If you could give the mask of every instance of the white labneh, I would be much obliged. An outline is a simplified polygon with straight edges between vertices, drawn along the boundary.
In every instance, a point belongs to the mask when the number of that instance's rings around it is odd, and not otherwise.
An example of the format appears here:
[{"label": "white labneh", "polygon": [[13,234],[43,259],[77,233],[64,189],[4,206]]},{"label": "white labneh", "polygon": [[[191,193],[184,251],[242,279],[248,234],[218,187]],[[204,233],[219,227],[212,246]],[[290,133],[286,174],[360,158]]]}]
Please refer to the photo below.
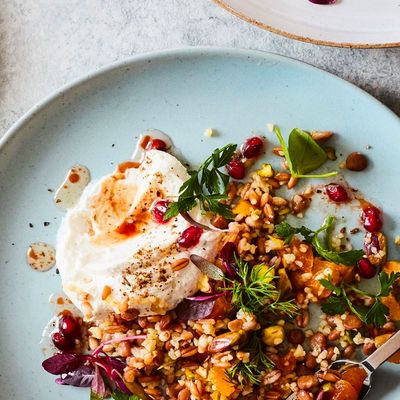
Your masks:
[{"label": "white labneh", "polygon": [[[61,224],[57,236],[57,264],[60,274],[64,291],[87,319],[100,319],[112,312],[120,314],[129,310],[138,310],[141,315],[163,314],[174,308],[185,298],[194,294],[198,289],[203,274],[190,262],[184,269],[175,270],[170,266],[177,260],[196,254],[211,260],[215,257],[219,244],[221,232],[203,231],[199,243],[188,249],[181,248],[177,243],[181,233],[191,225],[179,215],[164,223],[157,222],[152,216],[151,209],[155,202],[163,199],[176,200],[181,185],[189,176],[185,167],[173,156],[165,152],[153,150],[147,152],[143,161],[136,169],[129,166],[88,185],[84,191],[77,205],[69,209]],[[206,223],[206,217],[196,210],[190,215],[201,223]]]}]

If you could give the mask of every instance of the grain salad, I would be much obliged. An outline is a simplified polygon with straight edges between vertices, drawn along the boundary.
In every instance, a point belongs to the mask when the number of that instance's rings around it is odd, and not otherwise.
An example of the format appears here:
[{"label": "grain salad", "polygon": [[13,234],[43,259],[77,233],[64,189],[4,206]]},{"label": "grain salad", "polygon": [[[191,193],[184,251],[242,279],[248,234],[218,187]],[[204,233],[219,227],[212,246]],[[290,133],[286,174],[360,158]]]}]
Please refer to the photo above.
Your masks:
[{"label": "grain salad", "polygon": [[[115,218],[106,217],[108,243],[102,244],[109,252],[99,279],[92,265],[89,273],[84,273],[93,242],[89,230],[96,232],[97,218],[93,219],[84,240],[74,243],[78,250],[84,244],[89,250],[77,270],[82,279],[76,284],[75,276],[64,270],[60,276],[68,276],[68,294],[80,312],[63,311],[58,315],[52,338],[57,352],[42,363],[46,371],[57,376],[57,384],[90,387],[90,398],[203,400],[256,399],[281,400],[296,392],[298,400],[356,400],[366,375],[363,369],[354,367],[339,371],[328,368],[337,359],[354,359],[370,355],[395,333],[400,314],[400,262],[388,258],[382,211],[337,178],[335,149],[328,145],[333,132],[307,132],[295,127],[286,142],[278,126],[273,130],[281,145],[272,149],[269,139],[259,136],[250,137],[240,146],[229,144],[216,150],[199,168],[188,173],[172,155],[163,155],[169,148],[160,138],[146,139],[142,164],[129,167],[111,175],[113,189],[135,176],[127,190],[132,196],[129,201],[123,198],[125,192],[105,190],[108,201],[115,205],[115,195],[126,207],[115,221],[117,234],[109,227]],[[339,207],[351,201],[358,205],[359,227],[344,227],[335,232],[335,215],[326,215],[316,230],[301,224],[317,192],[325,196],[326,201]],[[359,174],[368,167],[368,158],[355,151],[347,159],[347,169]],[[131,188],[144,176],[149,177],[149,190],[142,194],[146,202],[138,202],[140,218],[132,210],[138,191]],[[87,218],[92,193],[84,192],[79,212]],[[350,238],[356,234],[364,234],[363,249],[353,249]],[[112,255],[116,241],[122,241],[126,260]],[[365,291],[362,282],[374,279],[377,289],[373,292]],[[96,205],[98,214],[104,210],[101,194],[96,193]],[[124,236],[118,230],[129,216],[129,233]],[[141,237],[151,237],[152,247],[140,247]],[[308,180],[307,188],[297,189],[299,180]],[[395,354],[388,361],[400,363],[400,354]],[[322,184],[312,186],[315,178],[327,180]],[[163,240],[149,234],[158,229]],[[150,286],[155,282],[161,286],[156,292]],[[268,146],[274,155],[266,156]],[[318,173],[321,166],[330,171]],[[102,253],[93,253],[92,261]],[[150,161],[153,175],[148,175]],[[68,252],[70,258],[80,253]],[[158,187],[153,176],[160,178]],[[157,161],[164,163],[159,171]],[[163,246],[169,237],[167,250]]]}]

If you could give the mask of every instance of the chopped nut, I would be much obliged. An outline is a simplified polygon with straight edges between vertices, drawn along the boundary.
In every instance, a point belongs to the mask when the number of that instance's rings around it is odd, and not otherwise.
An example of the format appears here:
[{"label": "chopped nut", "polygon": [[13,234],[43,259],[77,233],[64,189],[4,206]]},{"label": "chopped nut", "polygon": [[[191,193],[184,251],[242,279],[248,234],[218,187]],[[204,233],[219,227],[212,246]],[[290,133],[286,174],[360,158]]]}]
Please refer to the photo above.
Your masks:
[{"label": "chopped nut", "polygon": [[350,154],[349,154],[347,158],[346,159],[346,168],[352,171],[362,171],[366,169],[368,164],[368,161],[366,157],[362,154],[358,152],[354,152]]},{"label": "chopped nut", "polygon": [[238,343],[242,336],[240,333],[236,332],[229,332],[218,336],[213,339],[208,348],[209,353],[219,353],[227,350],[233,346]]},{"label": "chopped nut", "polygon": [[214,134],[214,132],[212,128],[207,128],[206,130],[205,128],[204,135],[204,136],[208,137],[212,137]]},{"label": "chopped nut", "polygon": [[174,261],[171,265],[172,270],[176,272],[185,268],[189,263],[189,259],[187,258],[182,258]]}]

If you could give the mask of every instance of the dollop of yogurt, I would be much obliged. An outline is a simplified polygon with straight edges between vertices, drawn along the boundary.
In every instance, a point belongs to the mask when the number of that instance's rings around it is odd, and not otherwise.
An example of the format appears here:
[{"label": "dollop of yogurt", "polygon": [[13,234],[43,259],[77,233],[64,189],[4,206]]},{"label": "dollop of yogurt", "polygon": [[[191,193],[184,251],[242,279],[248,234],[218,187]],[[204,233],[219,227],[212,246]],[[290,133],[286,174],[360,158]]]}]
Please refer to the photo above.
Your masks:
[{"label": "dollop of yogurt", "polygon": [[[152,216],[151,209],[155,202],[162,199],[173,200],[177,198],[180,187],[189,177],[186,169],[178,159],[163,151],[151,150],[146,152],[143,162],[139,166],[134,163],[125,163],[113,173],[89,184],[85,189],[79,201],[73,208],[69,209],[62,222],[57,235],[57,265],[59,269],[64,291],[87,320],[100,319],[112,312],[119,314],[133,310],[138,311],[142,316],[166,313],[177,306],[182,300],[198,291],[202,275],[196,266],[190,262],[183,268],[173,268],[174,263],[181,259],[189,259],[190,254],[196,254],[211,260],[215,259],[222,233],[215,231],[203,231],[199,243],[189,249],[181,248],[178,244],[178,240],[183,231],[191,225],[179,215],[164,223],[157,222]],[[196,208],[190,215],[198,222],[207,224],[207,218]]]}]

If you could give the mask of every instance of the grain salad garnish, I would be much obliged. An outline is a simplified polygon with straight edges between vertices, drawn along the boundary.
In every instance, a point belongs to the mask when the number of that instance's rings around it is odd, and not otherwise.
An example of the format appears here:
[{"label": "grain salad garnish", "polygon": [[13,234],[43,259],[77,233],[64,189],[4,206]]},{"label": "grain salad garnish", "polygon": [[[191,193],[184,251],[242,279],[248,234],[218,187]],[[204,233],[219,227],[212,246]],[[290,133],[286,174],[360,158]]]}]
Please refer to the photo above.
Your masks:
[{"label": "grain salad garnish", "polygon": [[[328,131],[309,132],[296,128],[291,131],[287,143],[278,127],[272,125],[269,129],[277,135],[280,146],[273,149],[271,158],[264,155],[268,146],[266,138],[259,136],[250,137],[240,146],[230,144],[215,150],[197,170],[192,170],[173,198],[157,192],[143,208],[142,223],[148,218],[167,229],[180,222],[183,228],[161,267],[160,282],[172,280],[177,284],[193,270],[197,281],[191,283],[195,289],[171,309],[163,305],[163,298],[149,293],[142,300],[151,302],[148,308],[140,310],[132,304],[132,297],[152,278],[151,274],[140,280],[140,268],[136,273],[137,284],[129,293],[129,275],[125,276],[123,297],[117,298],[118,291],[109,281],[102,285],[98,300],[90,293],[80,293],[78,297],[87,313],[82,316],[66,310],[59,314],[52,338],[58,352],[43,362],[43,369],[57,376],[57,384],[90,387],[90,400],[112,398],[118,400],[156,399],[197,400],[263,399],[280,400],[295,392],[301,400],[324,399],[341,399],[356,400],[365,376],[361,369],[354,367],[342,372],[330,370],[328,365],[340,358],[354,359],[358,352],[368,355],[390,338],[396,330],[396,321],[400,320],[400,261],[388,260],[382,210],[358,196],[340,180],[331,181],[338,173],[338,166],[320,174],[319,168],[336,160],[335,150],[325,143],[334,135]],[[359,226],[347,228],[353,234],[364,232],[363,249],[353,249],[343,227],[335,237],[335,215],[326,215],[317,230],[298,223],[306,212],[316,192],[325,196],[325,200],[339,207],[350,201],[357,202],[360,211]],[[206,254],[208,243],[203,241],[206,232],[218,233],[213,243],[217,250],[213,255]],[[95,301],[112,304],[112,311],[96,315]],[[353,171],[365,170],[355,161],[363,161],[355,151],[348,163]],[[318,305],[321,309],[319,320],[312,323],[309,305]],[[311,186],[301,192],[295,189],[300,179],[307,179]],[[368,279],[376,283],[376,291],[364,290],[363,282]],[[313,187],[311,178],[329,179],[328,183]],[[400,354],[395,353],[388,361],[400,363]],[[165,151],[168,147],[160,145],[151,152]],[[152,249],[147,249],[146,262],[151,259]],[[135,224],[135,217],[130,217],[130,224]],[[114,177],[119,180],[125,172]]]}]

